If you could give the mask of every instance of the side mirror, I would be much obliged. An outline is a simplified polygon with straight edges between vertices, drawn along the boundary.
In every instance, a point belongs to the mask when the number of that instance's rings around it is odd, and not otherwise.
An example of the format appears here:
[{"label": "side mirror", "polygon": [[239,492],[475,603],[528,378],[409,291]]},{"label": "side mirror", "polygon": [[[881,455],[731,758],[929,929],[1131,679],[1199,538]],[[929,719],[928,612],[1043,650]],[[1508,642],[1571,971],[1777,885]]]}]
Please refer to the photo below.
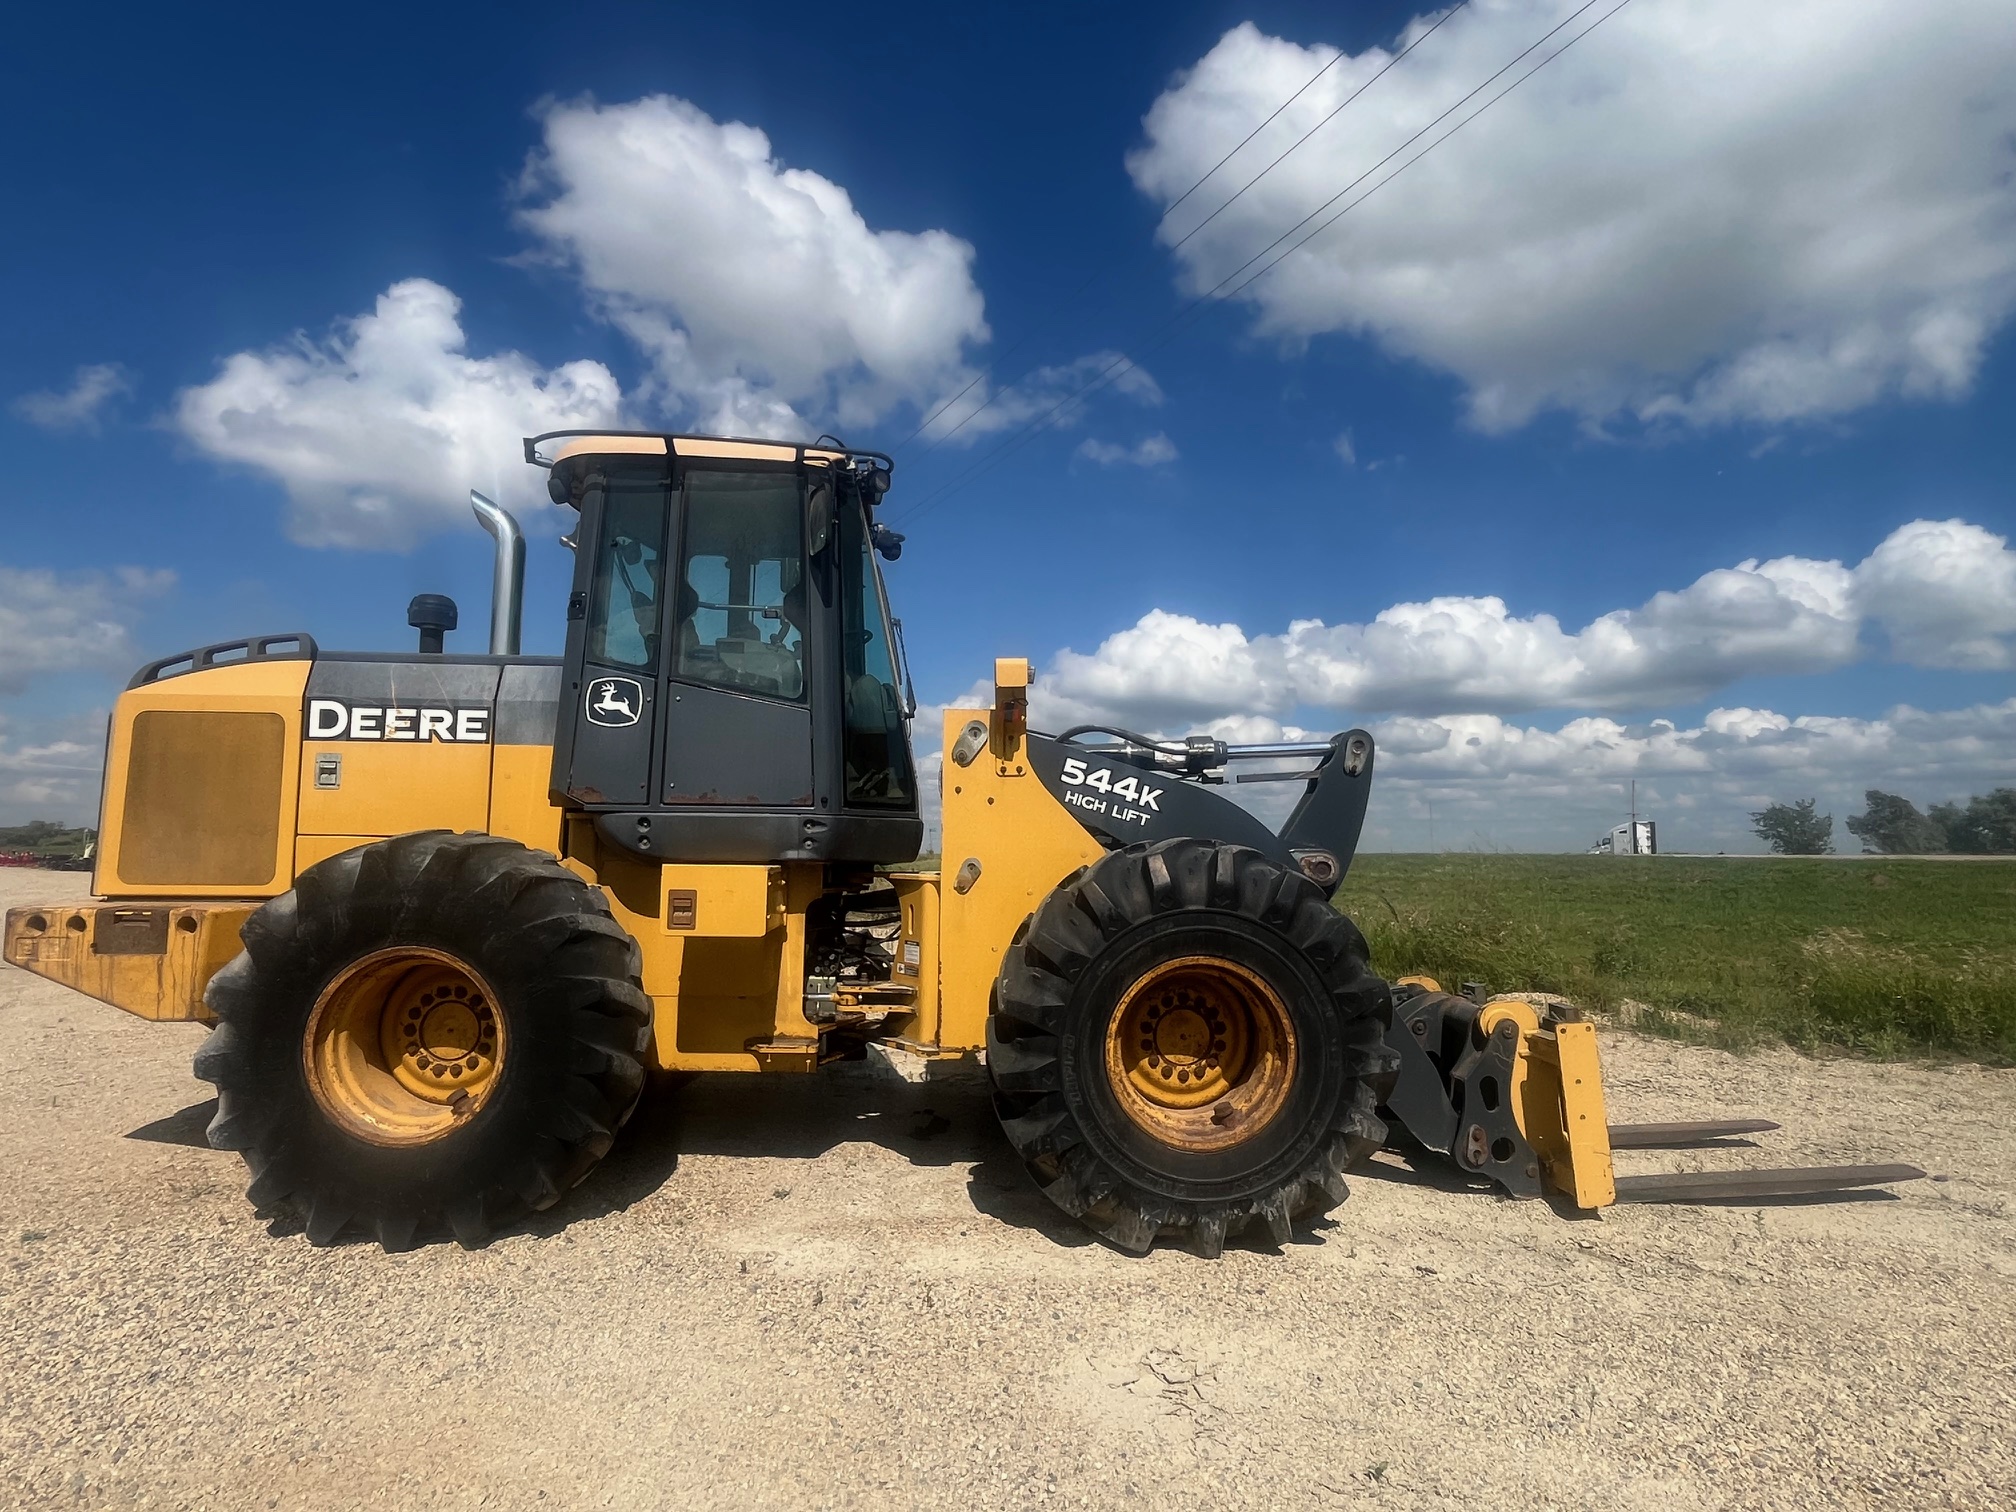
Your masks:
[{"label": "side mirror", "polygon": [[812,486],[808,500],[807,527],[809,552],[813,556],[819,555],[826,547],[831,537],[834,520],[834,492],[830,481],[821,480]]}]

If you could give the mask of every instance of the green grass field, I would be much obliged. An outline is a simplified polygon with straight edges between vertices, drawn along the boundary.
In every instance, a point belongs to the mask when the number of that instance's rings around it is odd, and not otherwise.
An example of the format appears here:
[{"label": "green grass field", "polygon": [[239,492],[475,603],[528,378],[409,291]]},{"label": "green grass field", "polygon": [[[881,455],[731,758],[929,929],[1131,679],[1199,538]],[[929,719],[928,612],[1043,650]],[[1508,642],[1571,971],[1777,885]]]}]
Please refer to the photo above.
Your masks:
[{"label": "green grass field", "polygon": [[1360,855],[1336,901],[1368,935],[1375,967],[1389,977],[1415,972],[1434,976],[1450,989],[1467,979],[1494,989],[1557,992],[1602,1013],[1629,999],[1648,1006],[1639,1027],[1737,1048],[1779,1038],[1806,1049],[1836,1048],[1884,1056],[1930,1054],[2016,1063],[2016,861],[1835,860],[1471,855]]}]

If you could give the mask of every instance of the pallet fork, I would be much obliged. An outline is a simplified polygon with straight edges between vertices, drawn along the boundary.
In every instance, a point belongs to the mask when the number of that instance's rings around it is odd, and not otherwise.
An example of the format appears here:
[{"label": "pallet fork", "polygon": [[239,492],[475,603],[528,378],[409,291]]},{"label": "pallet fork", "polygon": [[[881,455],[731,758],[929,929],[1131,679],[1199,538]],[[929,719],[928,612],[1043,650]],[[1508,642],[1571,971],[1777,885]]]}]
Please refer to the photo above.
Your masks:
[{"label": "pallet fork", "polygon": [[1748,1119],[1669,1123],[1611,1124],[1607,1116],[1595,1027],[1571,1008],[1504,998],[1485,1002],[1445,992],[1434,979],[1415,976],[1395,982],[1393,1020],[1387,1044],[1399,1057],[1399,1071],[1385,1105],[1388,1121],[1415,1142],[1518,1197],[1558,1196],[1587,1211],[1623,1202],[1745,1202],[1824,1195],[1923,1178],[1922,1169],[1902,1164],[1695,1172],[1619,1177],[1613,1172],[1613,1150],[1716,1147],[1727,1138],[1779,1129],[1770,1120]]}]

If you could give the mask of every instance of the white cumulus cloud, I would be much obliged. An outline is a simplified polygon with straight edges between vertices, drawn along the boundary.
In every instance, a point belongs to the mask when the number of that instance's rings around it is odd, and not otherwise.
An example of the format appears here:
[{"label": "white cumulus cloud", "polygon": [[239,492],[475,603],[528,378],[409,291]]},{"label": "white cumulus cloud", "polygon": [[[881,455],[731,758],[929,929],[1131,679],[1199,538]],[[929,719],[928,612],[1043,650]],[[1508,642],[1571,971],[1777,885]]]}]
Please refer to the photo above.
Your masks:
[{"label": "white cumulus cloud", "polygon": [[1088,437],[1076,449],[1076,456],[1102,466],[1125,465],[1148,467],[1166,464],[1178,460],[1178,451],[1166,434],[1158,432],[1131,446]]},{"label": "white cumulus cloud", "polygon": [[522,177],[519,217],[547,255],[571,268],[610,319],[652,354],[661,383],[710,430],[789,435],[805,428],[797,413],[861,425],[903,402],[920,405],[955,391],[970,378],[964,349],[989,337],[970,244],[943,230],[872,229],[843,187],[812,171],[779,163],[764,132],[742,123],[718,123],[686,100],[654,96],[622,104],[550,103],[540,111],[544,140]]},{"label": "white cumulus cloud", "polygon": [[520,507],[545,508],[542,478],[522,461],[520,438],[545,430],[606,425],[621,421],[623,397],[614,375],[596,361],[572,361],[550,369],[517,352],[470,357],[456,295],[435,282],[416,278],[397,282],[379,297],[372,312],[345,320],[327,341],[298,335],[282,346],[228,356],[214,380],[179,393],[173,419],[180,434],[211,457],[249,466],[281,482],[290,500],[289,533],[302,544],[402,550],[433,529],[466,527],[470,487]]},{"label": "white cumulus cloud", "polygon": [[[1630,6],[1246,291],[1261,333],[1296,343],[1323,332],[1353,332],[1461,379],[1474,424],[1505,431],[1552,407],[1589,420],[1776,423],[1842,414],[1888,397],[1952,399],[1972,386],[1986,341],[2016,306],[2016,32],[2006,0],[1900,5],[1878,0],[1668,0]],[[1184,290],[1208,291],[1572,12],[1569,0],[1481,0],[1457,15],[1175,253]],[[1268,35],[1248,22],[1233,29],[1154,103],[1127,167],[1141,191],[1167,206],[1338,51]],[[1392,58],[1376,47],[1338,63],[1178,210],[1157,233],[1172,246]],[[1396,48],[1426,28],[1413,21]]]},{"label": "white cumulus cloud", "polygon": [[538,111],[543,137],[517,182],[517,221],[536,241],[526,259],[562,268],[578,280],[592,310],[633,340],[649,361],[649,375],[627,395],[607,366],[582,359],[549,367],[517,351],[471,356],[456,294],[424,277],[394,283],[369,312],[339,321],[326,339],[300,333],[274,347],[226,356],[213,380],[178,393],[172,419],[179,433],[208,456],[250,467],[280,482],[290,499],[289,533],[302,544],[405,550],[430,531],[466,524],[466,491],[473,486],[521,509],[545,507],[537,477],[519,463],[518,438],[543,430],[623,424],[627,415],[707,433],[802,438],[824,429],[866,425],[904,409],[929,419],[928,438],[970,443],[1013,426],[1071,427],[1085,417],[1088,384],[1144,407],[1162,402],[1155,380],[1117,353],[1098,351],[998,387],[966,354],[989,337],[970,244],[946,231],[873,229],[841,185],[778,161],[763,131],[715,121],[685,100],[654,96],[622,104],[546,102]]},{"label": "white cumulus cloud", "polygon": [[124,567],[108,571],[59,572],[43,568],[13,568],[0,563],[0,694],[18,693],[36,676],[72,671],[128,668],[140,659],[131,640],[131,626],[148,600],[172,588],[176,576],[171,571]]},{"label": "white cumulus cloud", "polygon": [[12,404],[13,411],[36,426],[50,430],[95,429],[108,402],[131,391],[131,379],[123,367],[115,363],[79,366],[68,389],[38,391],[20,396]]},{"label": "white cumulus cloud", "polygon": [[102,772],[103,732],[107,713],[101,710],[23,737],[0,715],[0,825],[42,819],[71,824],[95,823]]},{"label": "white cumulus cloud", "polygon": [[[1844,826],[1872,787],[1902,793],[1924,806],[2007,786],[2016,756],[2016,699],[1943,711],[1900,706],[1876,718],[1784,714],[1751,708],[1717,708],[1692,727],[1661,719],[1635,725],[1597,716],[1571,720],[1551,729],[1483,714],[1369,721],[1378,749],[1377,785],[1364,841],[1370,848],[1447,848],[1582,849],[1624,818],[1634,781],[1638,809],[1659,821],[1662,848],[1701,851],[1761,851],[1747,816],[1767,804],[1813,796],[1834,819],[1837,850],[1858,848]],[[1287,783],[1237,794],[1275,822],[1298,791]],[[1306,731],[1261,720],[1231,739],[1307,738]]]},{"label": "white cumulus cloud", "polygon": [[1917,520],[1892,533],[1857,570],[1859,597],[1867,613],[1887,629],[1896,658],[1927,666],[1984,669],[2016,668],[2016,552],[2009,549],[2007,539],[1959,519],[1940,521]]},{"label": "white cumulus cloud", "polygon": [[1540,709],[1636,710],[1702,700],[1741,677],[1821,672],[1865,660],[1886,638],[1891,656],[1914,665],[1992,668],[2016,665],[2016,554],[2004,538],[1962,520],[1902,525],[1857,565],[1790,556],[1709,571],[1691,584],[1569,629],[1549,614],[1518,615],[1499,596],[1450,596],[1392,605],[1365,623],[1293,622],[1283,631],[1257,633],[1157,608],[1087,653],[1059,651],[1033,695],[1034,708],[1052,727],[1088,718],[1120,719],[1155,728],[1182,728],[1232,715],[1284,719],[1299,709],[1365,714],[1511,713]]},{"label": "white cumulus cloud", "polygon": [[1068,363],[1041,366],[1002,384],[993,384],[986,374],[973,375],[948,397],[926,407],[926,419],[920,433],[925,442],[969,445],[987,435],[1014,428],[1069,429],[1083,420],[1096,400],[1110,394],[1142,407],[1155,408],[1164,402],[1164,394],[1153,376],[1123,353],[1100,349]]}]

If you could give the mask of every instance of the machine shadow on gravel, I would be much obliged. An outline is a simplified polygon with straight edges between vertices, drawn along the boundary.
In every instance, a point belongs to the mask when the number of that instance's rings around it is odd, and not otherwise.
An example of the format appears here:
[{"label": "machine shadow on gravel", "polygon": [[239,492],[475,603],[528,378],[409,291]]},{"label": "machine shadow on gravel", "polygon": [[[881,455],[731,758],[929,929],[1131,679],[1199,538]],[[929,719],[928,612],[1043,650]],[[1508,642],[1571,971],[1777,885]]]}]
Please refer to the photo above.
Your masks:
[{"label": "machine shadow on gravel", "polygon": [[[976,1212],[1013,1227],[1032,1231],[1063,1248],[1089,1248],[1102,1241],[1059,1209],[1035,1186],[1000,1130],[984,1076],[974,1071],[916,1085],[861,1064],[831,1067],[820,1078],[754,1078],[732,1074],[701,1075],[648,1101],[610,1158],[613,1164],[633,1141],[670,1140],[682,1154],[814,1159],[848,1143],[872,1143],[920,1167],[970,1166],[966,1190]],[[591,1199],[598,1175],[542,1217],[550,1220]],[[542,1232],[536,1217],[528,1227]],[[1331,1226],[1319,1220],[1318,1233]]]},{"label": "machine shadow on gravel", "polygon": [[985,1158],[977,1162],[970,1170],[967,1190],[975,1211],[1015,1228],[1032,1230],[1062,1248],[1084,1248],[1101,1243],[1094,1234],[1060,1211],[1031,1182],[1019,1159],[1004,1139],[996,1137]]},{"label": "machine shadow on gravel", "polygon": [[207,1149],[211,1148],[205,1133],[219,1106],[215,1097],[190,1106],[129,1131],[124,1137],[132,1140]]},{"label": "machine shadow on gravel", "polygon": [[[683,1154],[811,1159],[847,1143],[871,1142],[918,1165],[936,1167],[974,1161],[998,1151],[1000,1138],[983,1079],[976,1075],[951,1077],[917,1085],[852,1064],[830,1067],[818,1077],[701,1073],[681,1087],[652,1096],[663,1111],[665,1133]],[[617,1147],[619,1152],[638,1133],[633,1124]]]},{"label": "machine shadow on gravel", "polygon": [[[919,1085],[848,1066],[819,1079],[703,1074],[649,1092],[607,1158],[554,1206],[499,1228],[496,1239],[525,1234],[546,1238],[623,1211],[653,1196],[673,1178],[683,1154],[814,1159],[848,1143],[870,1142],[925,1168],[970,1163],[969,1191],[977,1211],[1071,1248],[1093,1244],[1093,1237],[1035,1191],[998,1129],[984,1079],[976,1073]],[[204,1133],[218,1106],[214,1099],[187,1107],[128,1132],[128,1139],[209,1149]],[[261,1212],[274,1238],[302,1233],[303,1219],[285,1205]],[[421,1245],[452,1242],[446,1232],[420,1236]],[[349,1234],[339,1244],[368,1243],[363,1234]]]},{"label": "machine shadow on gravel", "polygon": [[[848,1065],[818,1078],[703,1073],[648,1093],[603,1164],[550,1208],[498,1229],[497,1239],[525,1233],[545,1239],[625,1210],[663,1189],[685,1155],[814,1159],[848,1143],[870,1142],[925,1168],[971,1163],[994,1170],[996,1180],[1012,1178],[1030,1207],[1007,1220],[1070,1243],[1090,1240],[1031,1189],[1004,1145],[989,1105],[985,1081],[975,1075],[918,1085]],[[274,1233],[298,1232],[299,1221]]]}]

